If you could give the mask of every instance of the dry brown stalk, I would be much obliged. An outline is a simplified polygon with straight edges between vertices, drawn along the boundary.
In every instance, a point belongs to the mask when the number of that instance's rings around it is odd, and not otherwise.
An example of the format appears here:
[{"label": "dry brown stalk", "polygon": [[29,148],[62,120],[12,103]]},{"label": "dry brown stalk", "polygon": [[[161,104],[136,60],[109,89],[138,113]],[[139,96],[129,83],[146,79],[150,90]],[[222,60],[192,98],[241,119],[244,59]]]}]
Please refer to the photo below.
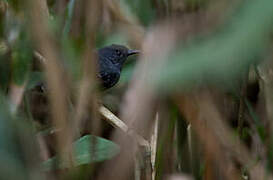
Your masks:
[{"label": "dry brown stalk", "polygon": [[238,121],[237,128],[240,138],[242,135],[243,125],[245,117],[244,118],[245,110],[245,100],[247,91],[248,75],[248,70],[246,74],[244,74],[244,77],[242,81],[240,93],[240,100],[239,104]]},{"label": "dry brown stalk", "polygon": [[[223,164],[218,164],[221,170],[228,179],[235,179],[240,178],[239,174],[230,158],[227,158],[226,155],[229,154],[238,162],[245,167],[248,167],[252,177],[256,177],[260,176],[260,179],[264,179],[267,178],[271,179],[272,175],[266,174],[265,170],[264,165],[259,162],[256,162],[254,158],[250,154],[246,148],[242,143],[237,141],[229,127],[225,124],[222,117],[217,108],[213,102],[211,94],[207,92],[203,93],[197,94],[189,94],[185,95],[178,100],[177,103],[181,112],[185,115],[187,120],[191,123],[195,131],[205,146],[205,149],[210,156],[212,157],[214,162],[227,162]],[[233,172],[228,172],[227,169],[229,169]]]},{"label": "dry brown stalk", "polygon": [[30,13],[30,21],[33,38],[39,50],[48,61],[43,64],[45,70],[46,78],[49,90],[49,97],[53,123],[54,127],[58,129],[63,129],[56,136],[57,144],[57,148],[61,155],[61,159],[68,164],[73,164],[72,153],[72,142],[71,129],[70,124],[68,120],[68,113],[67,92],[68,88],[66,88],[65,81],[64,70],[60,64],[58,59],[60,58],[58,49],[55,45],[47,23],[48,21],[48,9],[45,2],[41,1],[29,0],[27,3],[27,13]]},{"label": "dry brown stalk", "polygon": [[95,36],[101,12],[101,1],[87,1],[85,2],[75,2],[81,4],[84,9],[85,21],[85,37],[86,39],[85,44],[85,48],[82,67],[83,71],[83,76],[80,82],[78,94],[78,98],[76,104],[75,122],[76,124],[76,132],[80,132],[80,129],[82,129],[82,125],[87,123],[83,121],[84,115],[88,115],[92,119],[91,126],[87,129],[94,134],[99,134],[100,130],[100,123],[97,116],[97,111],[98,107],[97,106],[98,102],[97,97],[98,93],[95,91],[96,83],[96,69],[97,65],[96,60],[97,58],[94,53],[94,44]]},{"label": "dry brown stalk", "polygon": [[130,44],[138,48],[140,48],[144,38],[144,34],[145,30],[144,29],[139,23],[136,18],[137,17],[130,17],[124,12],[124,8],[121,8],[120,4],[115,0],[104,0],[104,4],[106,8],[106,10],[110,15],[113,19],[114,22],[118,23],[118,25],[122,27],[120,30],[127,34],[129,39]]}]

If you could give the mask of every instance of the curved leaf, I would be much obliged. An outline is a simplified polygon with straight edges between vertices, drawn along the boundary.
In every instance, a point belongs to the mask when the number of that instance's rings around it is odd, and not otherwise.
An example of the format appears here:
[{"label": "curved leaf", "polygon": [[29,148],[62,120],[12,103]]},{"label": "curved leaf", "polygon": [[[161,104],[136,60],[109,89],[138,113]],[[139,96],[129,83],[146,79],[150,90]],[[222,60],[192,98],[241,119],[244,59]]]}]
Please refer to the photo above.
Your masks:
[{"label": "curved leaf", "polygon": [[[99,162],[110,159],[116,155],[119,151],[119,146],[114,143],[113,142],[106,139],[91,135],[86,135],[77,140],[74,144],[74,157],[75,163],[74,161],[75,166],[76,166],[93,163],[94,162]],[[57,157],[55,156],[53,157],[48,160],[43,164],[46,170],[51,170],[53,169],[56,162]],[[60,169],[68,168],[68,165],[63,163],[59,163],[57,168]]]}]

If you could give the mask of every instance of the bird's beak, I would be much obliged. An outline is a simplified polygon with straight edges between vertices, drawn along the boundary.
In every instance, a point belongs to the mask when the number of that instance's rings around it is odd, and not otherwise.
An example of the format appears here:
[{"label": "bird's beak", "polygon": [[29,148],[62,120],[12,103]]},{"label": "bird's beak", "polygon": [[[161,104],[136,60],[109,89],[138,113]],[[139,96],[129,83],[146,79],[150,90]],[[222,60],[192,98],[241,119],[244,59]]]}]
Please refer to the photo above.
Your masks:
[{"label": "bird's beak", "polygon": [[128,56],[135,54],[139,54],[141,52],[138,50],[128,50]]}]

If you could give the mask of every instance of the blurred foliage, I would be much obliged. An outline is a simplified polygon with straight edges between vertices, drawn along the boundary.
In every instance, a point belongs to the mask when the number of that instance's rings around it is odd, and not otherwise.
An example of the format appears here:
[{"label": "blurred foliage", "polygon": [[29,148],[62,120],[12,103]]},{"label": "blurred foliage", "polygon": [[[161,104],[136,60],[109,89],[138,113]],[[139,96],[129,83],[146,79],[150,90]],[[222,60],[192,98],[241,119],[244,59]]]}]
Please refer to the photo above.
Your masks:
[{"label": "blurred foliage", "polygon": [[150,25],[156,17],[155,10],[153,7],[152,3],[154,2],[150,1],[142,1],[144,0],[138,1],[133,1],[133,2],[129,0],[121,0],[125,3],[130,7],[130,12],[131,12],[138,17],[142,24],[146,26]]},{"label": "blurred foliage", "polygon": [[[86,135],[77,140],[74,144],[75,161],[74,165],[77,166],[103,161],[109,159],[110,159],[114,156],[119,152],[119,148],[117,145],[110,141],[99,137],[88,135]],[[43,164],[45,168],[45,170],[51,170],[54,168],[54,164],[58,162],[56,162],[56,157],[53,157],[48,160]],[[69,168],[69,165],[65,164],[61,164],[57,166],[61,169]],[[94,144],[91,143],[94,142]]]},{"label": "blurred foliage", "polygon": [[[268,99],[264,99],[254,103],[249,101],[247,97],[238,96],[240,88],[236,88],[242,81],[242,74],[246,73],[250,65],[257,65],[267,56],[272,45],[273,15],[273,1],[267,0],[256,0],[238,1],[230,6],[223,8],[223,21],[216,26],[207,23],[210,29],[208,33],[193,34],[189,41],[183,41],[177,37],[175,46],[167,56],[167,60],[162,69],[156,69],[156,66],[152,67],[148,81],[149,85],[155,85],[160,100],[178,93],[184,92],[199,91],[198,87],[211,86],[217,90],[232,93],[231,106],[223,107],[229,103],[225,99],[221,99],[225,103],[218,109],[228,109],[227,122],[233,129],[236,136],[240,137],[244,144],[257,143],[248,147],[256,162],[267,163],[267,171],[272,172],[272,142],[270,120],[266,112],[259,113],[258,106]],[[43,159],[45,168],[51,172],[56,164],[58,169],[65,169],[69,167],[65,164],[59,164],[55,140],[43,137],[46,148],[35,138],[42,128],[37,128],[37,124],[44,126],[38,119],[48,117],[43,114],[39,116],[40,112],[50,114],[47,102],[47,93],[37,91],[36,87],[44,83],[44,70],[40,59],[35,56],[36,46],[29,22],[29,17],[23,13],[28,11],[25,1],[19,0],[0,0],[0,159],[3,163],[0,168],[0,179],[34,179],[38,177],[44,178],[40,173],[44,167],[40,166]],[[175,28],[187,29],[187,26],[179,27],[179,21],[192,23],[192,29],[196,30],[198,22],[191,16],[196,15],[201,21],[206,18],[199,12],[204,11],[207,16],[214,15],[208,7],[217,3],[212,0],[154,0],[121,0],[119,1],[103,1],[102,12],[98,25],[95,29],[95,49],[112,44],[122,44],[132,48],[134,44],[131,39],[132,34],[128,33],[134,26],[145,29],[144,36],[155,28],[161,28],[155,24],[177,22]],[[156,179],[162,179],[167,173],[187,173],[198,179],[205,179],[209,168],[205,159],[201,142],[195,136],[190,143],[187,119],[178,112],[177,107],[169,102],[164,102],[167,106],[166,111],[171,115],[163,121],[158,140],[156,162]],[[65,10],[64,17],[60,16],[59,9],[59,1],[47,0],[50,14],[48,21],[51,38],[59,50],[60,58],[58,63],[62,64],[72,83],[77,89],[79,83],[83,76],[83,63],[86,38],[84,18],[76,10],[76,4],[83,0],[64,0],[62,5]],[[73,147],[75,162],[75,166],[91,165],[87,167],[91,168],[94,162],[105,162],[119,153],[119,146],[112,141],[97,136],[85,135],[74,141]],[[121,112],[121,100],[134,73],[135,66],[140,62],[134,58],[130,58],[123,69],[119,83],[116,87],[102,93],[104,97],[102,103],[108,106],[116,113]],[[238,103],[242,100],[245,107],[244,118],[250,120],[245,122],[241,135],[236,131],[232,121],[237,118]],[[21,111],[11,112],[14,88],[12,84],[24,91],[21,103],[17,106]],[[241,174],[252,174],[245,165],[235,163]],[[69,99],[70,107],[69,118],[72,122],[75,112],[74,101]],[[105,138],[110,138],[112,128],[105,125],[102,133]],[[40,158],[43,149],[48,150],[46,158]],[[89,178],[89,174],[85,176],[80,173],[86,173],[85,171],[72,176]],[[50,127],[49,134],[56,135],[54,127]],[[261,152],[251,149],[255,145],[261,147]],[[225,14],[229,7],[233,8],[232,14]],[[261,82],[259,82],[260,91],[254,95],[262,92]],[[160,47],[165,48],[164,44],[154,44]],[[117,3],[120,9],[115,9],[115,4],[110,3]],[[192,142],[195,149],[190,153]],[[83,117],[91,121],[93,117]],[[84,17],[94,21],[93,17]],[[78,27],[73,24],[77,20]],[[81,16],[76,20],[74,16]],[[261,109],[266,109],[264,104]],[[191,159],[194,153],[195,158]]]},{"label": "blurred foliage", "polygon": [[21,32],[17,40],[17,42],[15,42],[13,47],[11,47],[12,51],[12,64],[13,70],[12,72],[13,82],[18,85],[22,85],[24,82],[28,77],[30,71],[32,59],[33,49],[32,51],[31,43],[27,35],[23,32]]},{"label": "blurred foliage", "polygon": [[[30,157],[33,155],[30,153],[36,153],[37,149],[33,136],[33,131],[29,128],[29,124],[23,118],[12,116],[9,109],[10,105],[9,105],[7,100],[1,94],[0,101],[1,99],[0,112],[0,160],[5,163],[1,165],[0,176],[1,179],[4,179],[8,177],[11,179],[28,179],[36,173],[34,168],[31,167],[38,164],[37,157]],[[28,163],[34,163],[31,165]]]},{"label": "blurred foliage", "polygon": [[8,85],[10,80],[10,65],[9,58],[7,56],[1,55],[0,56],[0,62],[1,60],[0,67],[0,84],[1,82],[0,88],[1,92],[7,92]]},{"label": "blurred foliage", "polygon": [[217,32],[214,36],[208,37],[204,40],[197,39],[193,45],[183,46],[175,52],[171,53],[170,59],[172,59],[157,76],[158,78],[160,88],[162,91],[165,87],[167,91],[171,91],[179,86],[189,87],[194,82],[198,82],[215,83],[220,86],[226,85],[230,85],[230,79],[238,78],[238,73],[244,72],[248,65],[260,59],[264,53],[269,44],[273,25],[273,19],[272,2],[264,0],[264,2],[260,1],[251,1],[242,6],[236,15],[223,27],[221,32]]},{"label": "blurred foliage", "polygon": [[26,89],[27,90],[31,90],[35,88],[38,84],[44,81],[43,73],[41,72],[36,71],[32,71],[29,75],[28,83]]}]

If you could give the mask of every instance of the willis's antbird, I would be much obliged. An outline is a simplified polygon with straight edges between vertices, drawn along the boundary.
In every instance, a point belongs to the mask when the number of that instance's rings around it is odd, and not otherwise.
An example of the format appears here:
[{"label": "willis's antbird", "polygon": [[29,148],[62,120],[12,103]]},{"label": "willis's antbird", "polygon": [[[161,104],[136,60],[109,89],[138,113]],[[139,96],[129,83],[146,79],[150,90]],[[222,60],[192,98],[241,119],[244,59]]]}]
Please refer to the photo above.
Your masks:
[{"label": "willis's antbird", "polygon": [[[98,63],[97,76],[99,79],[103,88],[103,89],[107,89],[113,87],[119,80],[123,64],[129,56],[140,53],[140,51],[138,50],[131,50],[124,46],[120,45],[113,44],[109,46],[107,46],[97,50],[98,56]],[[35,87],[43,91],[47,88],[44,87],[44,83],[41,82]]]},{"label": "willis's antbird", "polygon": [[107,46],[98,50],[98,62],[99,68],[98,73],[98,77],[101,81],[103,88],[106,89],[113,87],[119,80],[122,67],[124,63],[129,56],[134,54],[138,54],[140,52],[137,50],[131,50],[126,47],[121,45],[116,45],[114,44],[110,46]]}]

